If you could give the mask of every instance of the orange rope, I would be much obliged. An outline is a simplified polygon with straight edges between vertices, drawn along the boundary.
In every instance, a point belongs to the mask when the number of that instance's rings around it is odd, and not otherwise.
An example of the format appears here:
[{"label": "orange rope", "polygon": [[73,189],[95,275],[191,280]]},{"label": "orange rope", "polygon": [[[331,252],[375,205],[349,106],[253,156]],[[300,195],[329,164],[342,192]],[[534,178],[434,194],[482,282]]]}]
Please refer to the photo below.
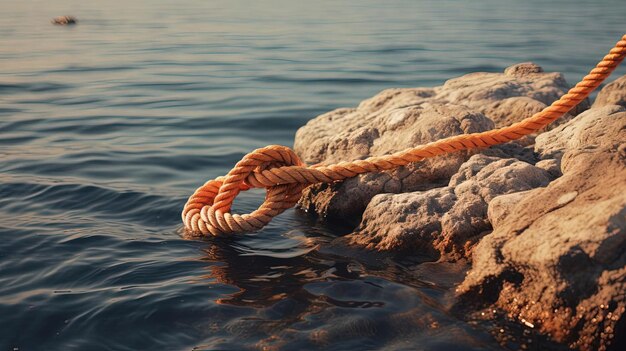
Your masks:
[{"label": "orange rope", "polygon": [[[536,132],[566,113],[583,100],[607,78],[626,56],[626,34],[621,39],[587,76],[558,100],[534,115],[510,126],[478,133],[457,135],[392,154],[330,165],[307,167],[291,149],[283,146],[273,145],[258,149],[248,154],[224,177],[219,177],[206,183],[195,191],[184,206],[182,217],[186,229],[195,234],[211,234],[216,236],[226,234],[258,230],[270,222],[273,217],[294,206],[300,198],[303,189],[310,184],[336,182],[364,173],[388,170],[427,158],[458,151],[491,146],[508,142]],[[267,194],[264,203],[252,213],[241,215],[229,213],[235,197],[243,190],[254,188],[266,188]]]}]

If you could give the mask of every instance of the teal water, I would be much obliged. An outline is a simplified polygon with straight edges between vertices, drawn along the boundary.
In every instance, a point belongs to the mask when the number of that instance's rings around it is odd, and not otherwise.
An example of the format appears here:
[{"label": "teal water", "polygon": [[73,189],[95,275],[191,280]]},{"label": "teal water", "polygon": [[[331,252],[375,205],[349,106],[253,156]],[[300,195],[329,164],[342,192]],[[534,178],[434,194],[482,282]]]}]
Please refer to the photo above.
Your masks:
[{"label": "teal water", "polygon": [[[352,106],[386,88],[441,85],[446,79],[475,71],[499,71],[517,62],[534,61],[549,71],[563,72],[570,83],[578,81],[626,31],[626,1],[378,1],[133,1],[58,1],[0,1],[0,350],[240,350],[245,349],[416,350],[542,349],[545,345],[522,329],[505,329],[515,341],[503,343],[498,322],[476,325],[448,312],[455,284],[462,276],[457,267],[426,263],[418,253],[411,257],[367,256],[327,244],[346,229],[318,221],[291,209],[260,232],[226,240],[183,240],[179,213],[188,195],[206,180],[223,174],[248,151],[271,143],[291,146],[296,129],[317,115],[337,107]],[[238,197],[237,210],[248,213],[262,201],[262,192]],[[50,18],[67,14],[76,16],[80,24],[70,27],[52,26]],[[612,77],[626,74],[623,66]]]}]

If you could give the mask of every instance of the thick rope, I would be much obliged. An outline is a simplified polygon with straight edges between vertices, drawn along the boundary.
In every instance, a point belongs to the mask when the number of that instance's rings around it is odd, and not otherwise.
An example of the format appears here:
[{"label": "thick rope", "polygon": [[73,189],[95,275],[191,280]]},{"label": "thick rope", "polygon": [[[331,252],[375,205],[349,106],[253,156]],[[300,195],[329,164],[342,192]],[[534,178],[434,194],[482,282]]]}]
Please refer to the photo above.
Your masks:
[{"label": "thick rope", "polygon": [[[273,145],[258,149],[248,154],[224,177],[220,177],[209,181],[195,191],[184,206],[182,217],[186,230],[194,234],[211,234],[215,236],[234,233],[255,231],[269,223],[273,217],[294,206],[300,198],[303,189],[307,186],[318,183],[329,183],[343,180],[364,173],[384,171],[402,166],[431,157],[463,150],[487,147],[515,140],[538,131],[571,110],[603,82],[626,57],[626,34],[590,73],[558,100],[534,115],[510,126],[478,133],[457,135],[392,154],[330,165],[307,167],[291,149],[283,146]],[[230,213],[231,205],[238,193],[253,188],[266,188],[265,201],[258,209],[249,214],[239,215]]]}]

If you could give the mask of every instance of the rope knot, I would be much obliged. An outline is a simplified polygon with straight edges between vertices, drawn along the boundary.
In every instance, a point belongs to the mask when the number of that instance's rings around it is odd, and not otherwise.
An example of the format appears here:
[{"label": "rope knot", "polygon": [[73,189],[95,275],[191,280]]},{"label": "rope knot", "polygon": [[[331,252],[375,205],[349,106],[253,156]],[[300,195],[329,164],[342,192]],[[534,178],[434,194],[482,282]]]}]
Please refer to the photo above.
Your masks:
[{"label": "rope knot", "polygon": [[[305,163],[290,148],[277,145],[271,145],[254,151],[244,156],[227,175],[207,182],[195,191],[185,205],[182,216],[186,229],[194,234],[211,234],[215,236],[234,233],[255,231],[269,223],[273,217],[292,207],[297,203],[306,184],[298,183],[281,184],[261,175],[262,171],[285,166],[292,166],[305,167]],[[238,193],[252,188],[266,188],[266,194],[264,202],[258,209],[251,213],[242,215],[230,213],[232,204]]]}]

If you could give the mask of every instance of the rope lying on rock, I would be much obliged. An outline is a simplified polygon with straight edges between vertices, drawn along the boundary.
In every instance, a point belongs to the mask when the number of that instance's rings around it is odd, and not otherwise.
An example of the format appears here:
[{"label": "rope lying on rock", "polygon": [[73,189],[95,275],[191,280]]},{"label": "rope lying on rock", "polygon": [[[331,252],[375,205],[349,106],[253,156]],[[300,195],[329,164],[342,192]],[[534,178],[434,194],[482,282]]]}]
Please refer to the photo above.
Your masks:
[{"label": "rope lying on rock", "polygon": [[[538,131],[566,113],[583,100],[607,78],[626,56],[626,34],[621,39],[587,76],[558,100],[534,115],[510,126],[478,133],[457,135],[392,154],[330,165],[308,167],[289,147],[273,145],[258,149],[244,156],[227,175],[207,182],[195,191],[184,206],[182,217],[186,230],[194,234],[211,234],[215,236],[234,233],[255,231],[269,223],[273,217],[294,206],[299,199],[304,188],[312,184],[336,182],[364,173],[384,171],[402,166],[431,157],[463,150],[486,147],[509,142]],[[265,202],[253,213],[240,215],[230,213],[232,204],[238,193],[252,188],[266,188]]]}]

